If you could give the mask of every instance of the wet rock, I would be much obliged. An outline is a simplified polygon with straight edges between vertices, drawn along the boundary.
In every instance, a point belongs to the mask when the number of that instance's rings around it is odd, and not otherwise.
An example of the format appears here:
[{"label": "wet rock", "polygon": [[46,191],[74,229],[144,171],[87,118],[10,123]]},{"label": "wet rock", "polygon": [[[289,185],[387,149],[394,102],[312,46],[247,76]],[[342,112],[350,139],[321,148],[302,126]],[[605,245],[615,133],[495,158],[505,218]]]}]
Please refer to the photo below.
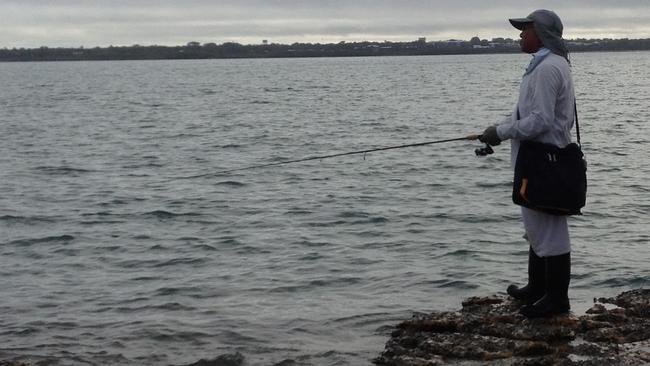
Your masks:
[{"label": "wet rock", "polygon": [[625,292],[614,298],[593,299],[597,303],[582,316],[570,314],[544,319],[527,319],[517,313],[521,304],[504,296],[474,297],[463,301],[461,310],[453,312],[436,312],[429,314],[416,313],[412,318],[397,325],[386,345],[384,352],[374,360],[374,364],[386,366],[425,366],[450,364],[459,365],[490,365],[509,366],[542,365],[650,365],[650,290],[634,290]]},{"label": "wet rock", "polygon": [[606,312],[606,309],[604,305],[600,304],[594,304],[591,308],[586,311],[587,314],[602,314]]}]

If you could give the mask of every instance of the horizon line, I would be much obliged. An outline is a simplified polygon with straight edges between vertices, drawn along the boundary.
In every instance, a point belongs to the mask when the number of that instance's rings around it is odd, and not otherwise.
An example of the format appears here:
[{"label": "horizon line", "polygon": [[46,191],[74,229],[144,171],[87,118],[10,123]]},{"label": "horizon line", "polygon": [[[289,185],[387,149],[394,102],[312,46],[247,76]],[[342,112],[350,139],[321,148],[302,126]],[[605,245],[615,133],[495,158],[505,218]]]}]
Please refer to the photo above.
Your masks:
[{"label": "horizon line", "polygon": [[[90,46],[85,45],[75,46],[54,46],[44,45],[31,47],[27,46],[0,46],[0,49],[8,50],[15,49],[37,49],[50,48],[54,49],[61,48],[75,48],[80,49],[87,48],[91,49],[95,48],[126,47],[186,47],[192,43],[199,46],[210,45],[239,44],[245,46],[282,45],[309,44],[313,45],[357,43],[399,43],[422,42],[423,39],[426,43],[449,42],[470,42],[471,40],[451,38],[450,39],[428,40],[423,36],[413,40],[404,40],[400,41],[392,40],[359,40],[355,41],[343,40],[336,42],[291,42],[293,43],[270,42],[264,39],[259,43],[242,43],[235,41],[225,41],[221,43],[189,41],[184,44],[146,44],[134,43],[129,45],[123,44],[98,45]],[[565,42],[580,41],[617,41],[628,40],[633,41],[650,39],[650,37],[642,38],[630,38],[626,37],[620,38],[612,38],[606,37],[604,38],[568,38],[564,39]],[[520,38],[504,37],[492,37],[491,39],[481,38],[478,35],[472,38],[478,37],[482,41],[493,42],[498,39],[509,40],[518,42]]]}]

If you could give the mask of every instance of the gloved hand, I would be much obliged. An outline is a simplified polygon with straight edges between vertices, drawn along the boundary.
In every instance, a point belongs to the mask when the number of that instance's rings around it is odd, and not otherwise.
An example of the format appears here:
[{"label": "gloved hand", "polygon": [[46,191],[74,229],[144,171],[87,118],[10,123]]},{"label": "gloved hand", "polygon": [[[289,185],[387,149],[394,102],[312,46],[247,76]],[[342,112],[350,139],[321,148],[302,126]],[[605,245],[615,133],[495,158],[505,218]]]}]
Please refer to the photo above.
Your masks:
[{"label": "gloved hand", "polygon": [[496,146],[500,144],[501,140],[498,135],[496,126],[491,126],[487,128],[486,128],[482,135],[478,137],[480,141],[488,144],[492,146]]}]

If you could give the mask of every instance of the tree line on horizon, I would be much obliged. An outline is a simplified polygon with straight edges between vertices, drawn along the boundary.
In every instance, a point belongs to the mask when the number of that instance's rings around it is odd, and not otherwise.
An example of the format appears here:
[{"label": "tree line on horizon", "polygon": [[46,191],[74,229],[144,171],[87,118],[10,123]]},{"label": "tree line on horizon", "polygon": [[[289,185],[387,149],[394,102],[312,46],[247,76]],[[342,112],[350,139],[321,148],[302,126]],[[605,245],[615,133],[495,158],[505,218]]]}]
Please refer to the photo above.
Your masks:
[{"label": "tree line on horizon", "polygon": [[[494,38],[490,41],[474,37],[470,40],[452,40],[427,42],[424,37],[414,41],[402,42],[372,42],[368,41],[360,42],[278,44],[265,42],[257,45],[245,45],[233,42],[227,42],[222,44],[190,42],[182,46],[142,46],[138,45],[85,48],[48,47],[0,49],[0,61],[70,61],[93,60],[133,60],[254,58],[374,56],[468,54],[495,53],[511,53],[520,52],[518,40],[507,38]],[[606,51],[623,51],[650,50],[650,39],[575,39],[566,41],[570,52]]]}]

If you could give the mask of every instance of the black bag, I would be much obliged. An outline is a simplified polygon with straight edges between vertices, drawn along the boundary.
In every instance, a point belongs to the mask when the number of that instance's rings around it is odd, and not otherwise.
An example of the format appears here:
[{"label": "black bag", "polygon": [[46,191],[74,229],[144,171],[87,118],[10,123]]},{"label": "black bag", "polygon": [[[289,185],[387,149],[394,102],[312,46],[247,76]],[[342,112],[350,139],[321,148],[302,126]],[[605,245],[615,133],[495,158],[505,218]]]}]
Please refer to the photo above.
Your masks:
[{"label": "black bag", "polygon": [[577,136],[577,143],[572,143],[563,148],[552,145],[533,141],[522,141],[517,156],[512,197],[514,203],[534,210],[556,215],[581,215],[581,208],[585,206],[587,186],[586,169],[586,163],[581,148],[577,112],[575,107],[575,117]]}]

